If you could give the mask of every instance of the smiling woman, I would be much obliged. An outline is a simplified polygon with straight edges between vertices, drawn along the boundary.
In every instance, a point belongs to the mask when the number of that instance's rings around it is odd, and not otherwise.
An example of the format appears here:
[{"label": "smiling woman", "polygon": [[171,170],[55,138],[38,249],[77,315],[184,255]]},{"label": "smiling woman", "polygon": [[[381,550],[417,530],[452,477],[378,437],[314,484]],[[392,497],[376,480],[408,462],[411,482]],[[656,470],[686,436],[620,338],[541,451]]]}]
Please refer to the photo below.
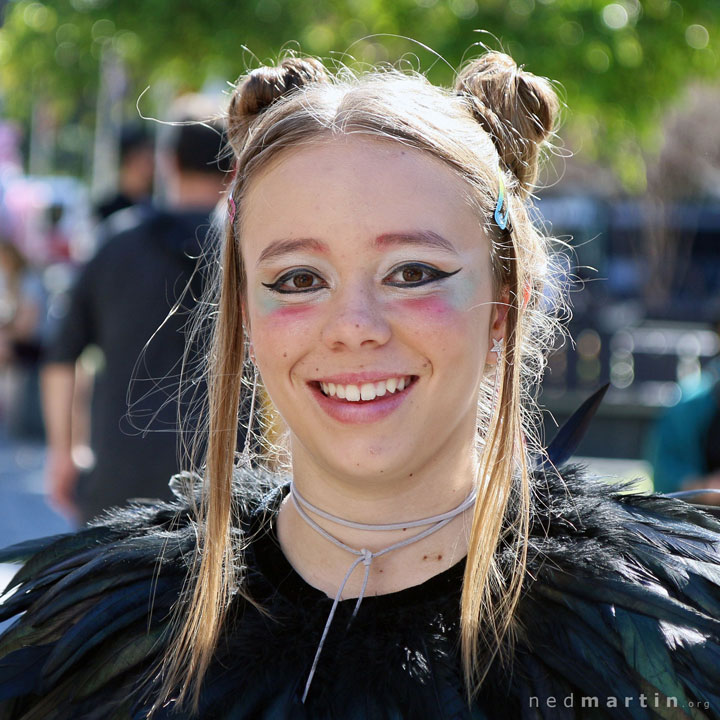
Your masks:
[{"label": "smiling woman", "polygon": [[[192,471],[172,479],[178,503],[117,509],[76,535],[27,543],[0,553],[0,561],[28,560],[0,617],[25,613],[0,641],[0,718],[394,719],[589,717],[717,717],[720,646],[720,522],[683,500],[614,491],[566,463],[596,397],[546,449],[537,438],[533,397],[558,325],[548,240],[529,219],[540,148],[551,138],[558,104],[550,83],[517,68],[509,56],[489,53],[463,66],[452,89],[434,87],[424,76],[387,68],[330,76],[318,60],[291,56],[240,78],[227,111],[235,168],[209,316],[213,331],[207,355],[207,424]],[[270,446],[265,417],[270,408],[287,427],[284,446]],[[247,440],[241,454],[235,446],[239,418],[247,418]]]},{"label": "smiling woman", "polygon": [[[466,681],[470,690],[483,670],[481,636],[491,645],[507,634],[524,573],[529,495],[526,454],[532,450],[531,406],[520,401],[542,366],[542,349],[553,319],[539,309],[538,296],[548,280],[546,241],[529,222],[524,201],[535,179],[539,145],[550,136],[558,102],[548,82],[518,71],[508,56],[488,55],[461,71],[453,94],[431,86],[424,77],[389,71],[368,74],[355,83],[329,77],[317,61],[288,59],[277,68],[256,71],[239,84],[230,105],[230,138],[237,157],[237,174],[231,193],[234,209],[222,263],[226,271],[218,299],[217,406],[233,397],[230,413],[237,413],[239,366],[227,360],[237,356],[237,333],[243,331],[268,396],[288,427],[293,485],[324,511],[363,523],[421,519],[452,509],[474,489],[480,500],[433,533],[376,560],[368,572],[347,574],[347,547],[389,546],[398,539],[391,532],[372,539],[355,527],[335,534],[345,547],[335,546],[302,517],[287,497],[278,510],[275,526],[280,547],[298,575],[332,598],[341,587],[343,598],[390,593],[418,585],[452,567],[467,555],[462,630]],[[226,545],[224,562],[205,553],[184,638],[197,637],[208,614],[228,605],[210,579],[220,564],[229,567],[234,550]],[[493,554],[504,519],[516,528],[512,571],[500,582]],[[230,526],[225,487],[211,480],[208,519],[223,533]],[[212,424],[208,469],[219,478],[230,478],[229,456]],[[506,200],[513,233],[493,221],[501,187],[515,196]],[[502,359],[489,352],[491,340],[506,342]],[[518,508],[506,509],[513,483],[519,491]],[[220,427],[230,427],[230,415],[210,412]],[[223,319],[244,317],[244,328],[223,326]],[[196,642],[191,657],[202,664],[201,643]],[[483,103],[495,94],[501,101],[493,111]]]}]

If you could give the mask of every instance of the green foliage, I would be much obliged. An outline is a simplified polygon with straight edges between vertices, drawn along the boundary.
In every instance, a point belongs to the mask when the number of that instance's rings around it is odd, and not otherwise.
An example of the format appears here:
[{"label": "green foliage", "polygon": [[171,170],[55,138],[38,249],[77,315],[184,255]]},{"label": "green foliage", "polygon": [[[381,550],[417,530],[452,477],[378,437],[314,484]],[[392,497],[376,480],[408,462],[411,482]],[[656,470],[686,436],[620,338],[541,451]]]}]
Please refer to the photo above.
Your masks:
[{"label": "green foliage", "polygon": [[[99,66],[104,50],[111,49],[127,64],[129,114],[143,88],[169,82],[178,89],[196,89],[210,78],[233,81],[241,72],[273,59],[285,46],[348,63],[393,61],[402,56],[408,65],[425,70],[434,82],[451,83],[453,67],[482,51],[481,43],[507,51],[534,72],[557,80],[568,107],[565,132],[574,148],[588,159],[611,162],[628,189],[642,191],[645,181],[643,157],[657,146],[658,121],[668,102],[680,96],[685,85],[694,79],[715,79],[720,73],[720,60],[714,46],[720,33],[720,8],[707,0],[418,0],[396,0],[391,4],[375,0],[313,0],[242,0],[235,2],[199,2],[195,0],[56,0],[44,3],[27,0],[10,0],[0,35],[0,89],[6,114],[28,122],[35,98],[47,100],[60,122],[90,123],[98,90]],[[422,48],[424,43],[445,60]],[[142,107],[152,113],[162,109]]]}]

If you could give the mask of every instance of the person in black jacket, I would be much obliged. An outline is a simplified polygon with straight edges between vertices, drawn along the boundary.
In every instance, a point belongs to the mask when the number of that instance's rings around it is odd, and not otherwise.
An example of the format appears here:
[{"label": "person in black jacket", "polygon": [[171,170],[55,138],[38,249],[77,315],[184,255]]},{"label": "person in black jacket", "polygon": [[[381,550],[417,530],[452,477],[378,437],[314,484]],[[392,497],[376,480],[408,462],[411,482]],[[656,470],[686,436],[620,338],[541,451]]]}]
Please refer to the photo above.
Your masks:
[{"label": "person in black jacket", "polygon": [[[105,223],[102,246],[76,278],[68,310],[44,353],[43,399],[48,441],[47,483],[49,499],[55,507],[78,522],[86,522],[102,510],[135,497],[169,499],[168,478],[179,469],[176,395],[185,346],[184,326],[202,289],[202,275],[194,271],[211,238],[212,214],[227,181],[227,161],[217,159],[224,143],[222,126],[200,124],[196,118],[183,115],[180,122],[197,121],[170,127],[164,150],[166,205],[161,207],[145,204],[121,210]],[[89,470],[79,475],[73,458],[72,415],[76,359],[91,344],[99,346],[104,363],[95,380],[90,417],[90,442],[94,460]]]}]

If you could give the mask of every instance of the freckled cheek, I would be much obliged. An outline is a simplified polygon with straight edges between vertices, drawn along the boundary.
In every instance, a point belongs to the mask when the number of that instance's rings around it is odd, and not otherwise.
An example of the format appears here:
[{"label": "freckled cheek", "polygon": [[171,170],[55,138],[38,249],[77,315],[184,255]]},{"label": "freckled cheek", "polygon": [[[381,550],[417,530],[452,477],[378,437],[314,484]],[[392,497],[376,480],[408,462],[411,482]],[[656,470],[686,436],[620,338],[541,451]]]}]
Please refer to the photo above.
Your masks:
[{"label": "freckled cheek", "polygon": [[399,299],[393,309],[395,325],[414,338],[412,342],[418,342],[427,353],[437,372],[452,366],[454,375],[458,377],[466,370],[472,374],[482,361],[478,353],[483,344],[479,340],[488,328],[489,307],[483,306],[472,309],[473,303],[463,303],[462,307],[446,296],[430,296],[422,298]]},{"label": "freckled cheek", "polygon": [[293,364],[296,358],[306,352],[308,343],[316,343],[318,315],[317,309],[309,306],[280,306],[265,311],[261,307],[252,319],[251,334],[256,356],[260,367],[268,372],[274,372]]}]

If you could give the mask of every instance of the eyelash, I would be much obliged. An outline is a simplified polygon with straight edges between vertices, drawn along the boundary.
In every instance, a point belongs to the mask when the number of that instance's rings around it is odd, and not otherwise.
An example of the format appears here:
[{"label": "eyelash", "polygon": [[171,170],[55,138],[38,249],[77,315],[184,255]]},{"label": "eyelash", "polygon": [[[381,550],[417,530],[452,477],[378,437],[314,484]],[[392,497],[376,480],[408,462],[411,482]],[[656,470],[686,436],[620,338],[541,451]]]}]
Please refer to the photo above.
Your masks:
[{"label": "eyelash", "polygon": [[[414,282],[396,283],[390,283],[391,286],[400,288],[417,287],[441,280],[454,275],[462,269],[462,268],[452,272],[446,272],[433,267],[420,263],[409,263],[398,267],[388,275],[393,275],[408,268],[418,268],[432,275],[429,279]],[[303,269],[295,269],[285,274],[273,283],[260,283],[271,291],[283,294],[302,294],[323,289],[322,287],[314,287],[292,290],[284,290],[280,287],[287,282],[300,275],[310,275],[318,277],[314,271]]]}]

